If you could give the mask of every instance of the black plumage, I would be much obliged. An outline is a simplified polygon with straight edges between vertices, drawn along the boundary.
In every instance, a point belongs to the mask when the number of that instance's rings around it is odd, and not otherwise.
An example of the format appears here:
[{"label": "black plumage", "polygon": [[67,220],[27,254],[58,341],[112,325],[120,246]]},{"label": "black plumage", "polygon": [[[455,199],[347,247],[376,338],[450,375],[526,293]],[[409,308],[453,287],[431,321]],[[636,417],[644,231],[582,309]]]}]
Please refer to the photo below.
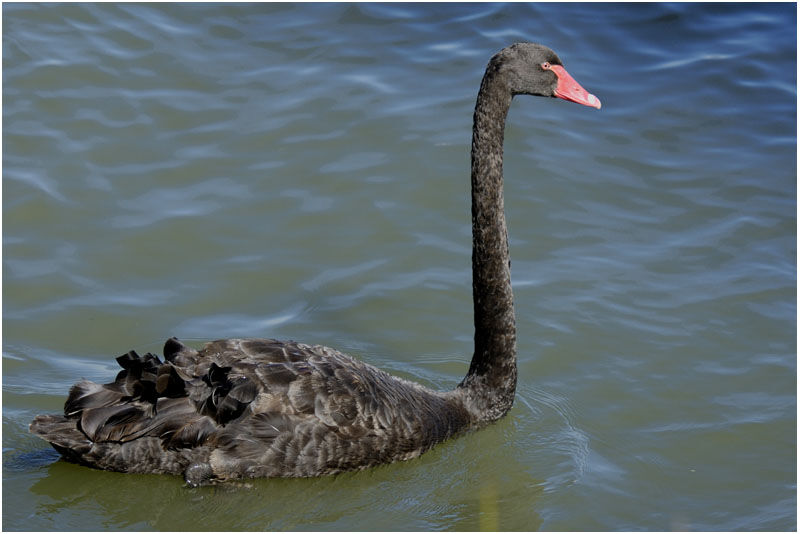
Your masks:
[{"label": "black plumage", "polygon": [[[462,405],[426,388],[394,377],[332,349],[264,339],[215,341],[196,352],[173,338],[166,343],[164,363],[155,355],[131,352],[117,359],[123,368],[114,382],[102,386],[85,380],[74,385],[65,404],[65,416],[37,416],[30,429],[51,442],[71,460],[103,469],[132,472],[185,474],[192,485],[218,479],[260,476],[313,476],[366,467],[395,459],[413,457],[464,428],[471,420]],[[144,458],[139,464],[131,458]]]},{"label": "black plumage", "polygon": [[474,113],[472,152],[473,293],[475,325],[475,350],[467,375],[453,391],[439,392],[391,375],[330,348],[268,339],[233,339],[214,341],[195,351],[173,337],[164,344],[163,361],[157,356],[130,351],[116,359],[122,369],[113,382],[103,385],[83,380],[71,387],[62,415],[39,415],[31,422],[30,430],[51,443],[66,459],[93,467],[124,472],[182,474],[192,486],[230,478],[319,476],[417,457],[437,443],[466,430],[497,420],[511,409],[516,387],[516,334],[506,226],[503,210],[503,135],[506,116],[514,94],[554,96],[599,108],[601,104],[568,76],[555,52],[539,44],[517,43],[492,56],[483,78]]}]

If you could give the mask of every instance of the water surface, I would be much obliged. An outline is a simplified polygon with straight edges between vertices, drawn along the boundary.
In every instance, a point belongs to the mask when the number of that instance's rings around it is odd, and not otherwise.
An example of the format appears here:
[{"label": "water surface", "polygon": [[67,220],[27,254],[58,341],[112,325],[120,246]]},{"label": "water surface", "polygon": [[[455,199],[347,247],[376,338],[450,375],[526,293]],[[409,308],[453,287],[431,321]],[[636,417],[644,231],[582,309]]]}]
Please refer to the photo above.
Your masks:
[{"label": "water surface", "polygon": [[[4,530],[619,530],[795,530],[796,524],[796,7],[792,4],[246,4],[4,4],[3,11],[3,526]],[[330,478],[254,481],[251,487],[185,489],[179,477],[121,475],[66,464],[26,429],[34,414],[59,411],[70,385],[81,377],[108,382],[116,373],[113,357],[132,349],[157,351],[172,334],[195,346],[210,339],[239,335],[287,338],[333,346],[398,375],[438,388],[452,388],[466,372],[472,341],[468,162],[472,108],[482,73],[490,54],[517,40],[541,41],[555,49],[572,75],[604,103],[600,111],[552,99],[516,98],[506,130],[505,180],[519,344],[519,387],[515,406],[505,419],[481,432],[443,444],[418,460]]]}]

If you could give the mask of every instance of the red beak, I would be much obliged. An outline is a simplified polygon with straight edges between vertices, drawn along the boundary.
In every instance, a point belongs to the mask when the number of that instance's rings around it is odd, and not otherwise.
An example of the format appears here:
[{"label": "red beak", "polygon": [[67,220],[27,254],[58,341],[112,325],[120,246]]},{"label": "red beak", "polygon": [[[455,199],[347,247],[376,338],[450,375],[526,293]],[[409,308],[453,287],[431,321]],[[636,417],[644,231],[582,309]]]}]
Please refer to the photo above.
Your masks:
[{"label": "red beak", "polygon": [[597,97],[587,91],[571,77],[567,71],[561,65],[553,65],[549,68],[558,76],[558,83],[555,92],[555,96],[566,100],[599,109],[601,108],[601,102]]}]

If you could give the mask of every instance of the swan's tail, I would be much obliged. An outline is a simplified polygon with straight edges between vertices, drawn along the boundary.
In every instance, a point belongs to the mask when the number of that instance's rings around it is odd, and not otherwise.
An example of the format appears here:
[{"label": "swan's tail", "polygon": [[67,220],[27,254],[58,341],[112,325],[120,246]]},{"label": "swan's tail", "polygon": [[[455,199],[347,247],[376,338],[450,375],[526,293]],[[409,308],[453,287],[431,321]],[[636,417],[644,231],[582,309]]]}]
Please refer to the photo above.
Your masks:
[{"label": "swan's tail", "polygon": [[227,373],[231,367],[221,367],[212,362],[204,365],[199,376],[195,377],[197,352],[181,344],[177,339],[171,338],[164,347],[166,364],[150,352],[140,357],[134,350],[116,359],[122,368],[113,382],[104,385],[83,379],[71,387],[62,415],[38,415],[29,426],[31,432],[47,441],[67,460],[97,468],[118,471],[181,473],[185,464],[205,453],[191,450],[202,444],[223,425],[239,416],[256,395],[256,386],[246,381],[230,382]]},{"label": "swan's tail", "polygon": [[62,456],[71,461],[80,462],[83,455],[91,449],[91,443],[87,438],[77,427],[75,419],[70,419],[64,416],[56,415],[37,415],[30,425],[30,431],[48,441]]},{"label": "swan's tail", "polygon": [[119,402],[123,397],[123,393],[112,391],[99,384],[86,380],[81,380],[70,388],[70,393],[65,405],[64,415],[37,415],[28,427],[30,431],[49,442],[65,459],[83,464],[84,456],[91,450],[92,442],[81,427],[81,412],[85,409],[109,406]]}]

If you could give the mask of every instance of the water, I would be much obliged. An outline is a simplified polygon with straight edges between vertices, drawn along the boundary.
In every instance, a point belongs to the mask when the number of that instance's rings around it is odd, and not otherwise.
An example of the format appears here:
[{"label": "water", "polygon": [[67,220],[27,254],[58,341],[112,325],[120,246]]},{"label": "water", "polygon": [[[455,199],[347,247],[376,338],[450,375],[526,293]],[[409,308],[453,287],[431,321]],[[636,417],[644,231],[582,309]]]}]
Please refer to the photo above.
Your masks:
[{"label": "water", "polygon": [[[795,530],[796,523],[796,8],[793,4],[598,4],[50,5],[3,5],[3,528],[7,530],[373,530],[654,530]],[[604,102],[600,111],[560,101],[518,97],[511,108],[506,134],[506,188],[518,325],[520,380],[516,404],[508,417],[488,429],[439,446],[421,459],[330,479],[256,481],[249,487],[186,489],[178,477],[120,475],[66,464],[26,428],[34,414],[59,411],[70,385],[80,377],[107,381],[117,372],[112,357],[131,349],[157,351],[172,334],[192,344],[227,336],[266,336],[326,344],[431,387],[450,388],[464,375],[472,351],[468,166],[472,107],[484,66],[492,53],[517,40],[538,40],[556,49],[572,76]]]}]

